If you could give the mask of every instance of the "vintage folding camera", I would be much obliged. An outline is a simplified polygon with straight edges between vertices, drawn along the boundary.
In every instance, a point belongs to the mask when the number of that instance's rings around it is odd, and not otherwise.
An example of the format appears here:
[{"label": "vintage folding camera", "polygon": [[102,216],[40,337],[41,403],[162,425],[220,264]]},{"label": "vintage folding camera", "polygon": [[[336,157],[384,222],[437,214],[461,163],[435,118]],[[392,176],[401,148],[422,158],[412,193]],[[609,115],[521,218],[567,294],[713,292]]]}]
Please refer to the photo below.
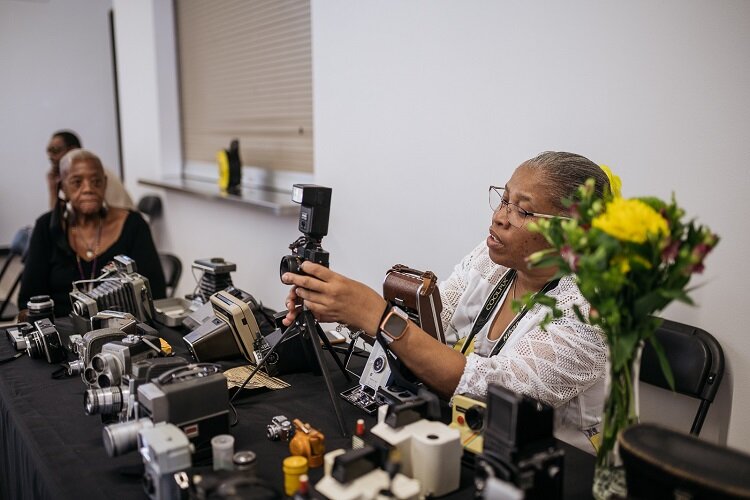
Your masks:
[{"label": "vintage folding camera", "polygon": [[103,428],[104,445],[109,456],[118,456],[133,450],[137,444],[137,435],[142,428],[162,422],[172,423],[181,429],[190,440],[195,449],[195,460],[201,460],[211,456],[211,438],[217,435],[229,433],[229,403],[227,381],[218,364],[196,363],[169,370],[150,382],[139,386],[137,390],[137,402],[144,418],[108,425]]},{"label": "vintage folding camera", "polygon": [[445,344],[445,338],[442,325],[441,315],[443,307],[437,283],[437,276],[431,271],[420,271],[401,264],[397,264],[387,271],[383,285],[383,297],[388,301],[398,306],[408,314],[411,320],[440,342]]},{"label": "vintage folding camera", "polygon": [[487,420],[484,433],[483,453],[478,457],[475,479],[475,485],[478,493],[482,492],[490,479],[497,479],[511,483],[522,490],[526,499],[553,499],[562,497],[563,456],[564,452],[558,448],[553,434],[554,408],[528,397],[516,393],[496,384],[490,384],[487,396]]},{"label": "vintage folding camera", "polygon": [[26,348],[26,353],[32,358],[41,358],[46,360],[50,364],[60,363],[66,359],[67,353],[62,344],[58,331],[49,319],[45,318],[36,322],[33,329],[25,336]]},{"label": "vintage folding camera", "polygon": [[163,355],[161,348],[161,338],[151,335],[128,335],[116,340],[110,341],[102,346],[100,352],[92,356],[90,361],[83,373],[83,379],[90,388],[105,388],[119,386],[124,375],[131,373],[131,365],[138,361]]},{"label": "vintage folding camera", "polygon": [[84,408],[87,415],[101,414],[103,422],[124,421],[133,420],[141,417],[136,397],[138,387],[168,371],[189,364],[186,360],[177,356],[144,359],[133,363],[129,374],[124,374],[120,385],[106,388],[91,388],[86,391],[84,397]]},{"label": "vintage folding camera", "polygon": [[138,448],[143,460],[144,468],[143,485],[145,493],[153,500],[167,500],[183,498],[182,489],[174,477],[179,473],[188,470],[191,466],[192,445],[182,430],[172,424],[162,422],[150,427],[142,429],[137,436]]},{"label": "vintage folding camera", "polygon": [[90,331],[90,319],[99,312],[107,309],[131,313],[138,321],[145,322],[151,321],[155,314],[149,282],[147,278],[137,273],[135,261],[124,255],[118,255],[106,266],[102,269],[102,273],[96,280],[82,280],[74,282],[70,297],[72,308],[71,318],[77,331]]},{"label": "vintage folding camera", "polygon": [[237,270],[236,264],[226,261],[221,257],[213,257],[215,258],[198,259],[193,262],[192,268],[202,272],[198,285],[199,291],[198,295],[203,303],[208,303],[210,296],[219,291],[224,290],[233,285],[232,279],[230,273]]}]

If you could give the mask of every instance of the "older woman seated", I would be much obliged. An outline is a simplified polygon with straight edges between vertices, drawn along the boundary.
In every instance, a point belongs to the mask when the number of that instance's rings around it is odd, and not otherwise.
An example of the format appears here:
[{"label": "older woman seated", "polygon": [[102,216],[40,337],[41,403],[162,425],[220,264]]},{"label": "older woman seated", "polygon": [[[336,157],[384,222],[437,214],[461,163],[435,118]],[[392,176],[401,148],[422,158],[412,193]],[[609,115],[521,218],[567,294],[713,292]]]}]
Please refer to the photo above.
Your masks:
[{"label": "older woman seated", "polygon": [[[294,285],[287,299],[288,314],[284,321],[288,325],[296,319],[298,298],[320,321],[345,323],[374,337],[378,335],[412,372],[434,390],[445,397],[461,393],[484,396],[490,383],[495,383],[545,402],[556,408],[555,432],[558,437],[592,453],[600,427],[604,398],[604,380],[607,348],[603,333],[577,319],[573,306],[577,304],[585,315],[589,307],[570,275],[555,281],[556,268],[528,268],[527,257],[549,245],[542,236],[527,229],[529,221],[566,214],[561,200],[572,195],[577,186],[594,177],[599,195],[609,188],[608,178],[601,168],[582,156],[569,153],[547,152],[520,164],[504,187],[490,187],[492,217],[487,237],[456,266],[451,276],[440,285],[445,333],[463,347],[459,350],[442,344],[409,320],[398,307],[386,303],[379,293],[363,284],[310,261],[301,264],[305,275],[286,273],[282,278],[285,283]],[[546,311],[541,305],[516,314],[511,307],[512,300],[530,292],[555,296],[564,314],[542,329],[539,324]]]},{"label": "older woman seated", "polygon": [[59,316],[68,314],[71,310],[69,295],[74,281],[97,278],[102,268],[117,255],[124,254],[135,260],[139,273],[149,279],[153,298],[163,298],[165,294],[165,280],[158,255],[148,226],[139,213],[121,208],[108,207],[104,201],[107,179],[100,159],[90,151],[83,149],[75,149],[66,154],[60,162],[61,186],[64,196],[55,208],[37,219],[31,238],[18,299],[21,312],[18,319],[23,320],[26,314],[25,306],[29,298],[36,295],[50,295],[55,303],[55,314]]}]

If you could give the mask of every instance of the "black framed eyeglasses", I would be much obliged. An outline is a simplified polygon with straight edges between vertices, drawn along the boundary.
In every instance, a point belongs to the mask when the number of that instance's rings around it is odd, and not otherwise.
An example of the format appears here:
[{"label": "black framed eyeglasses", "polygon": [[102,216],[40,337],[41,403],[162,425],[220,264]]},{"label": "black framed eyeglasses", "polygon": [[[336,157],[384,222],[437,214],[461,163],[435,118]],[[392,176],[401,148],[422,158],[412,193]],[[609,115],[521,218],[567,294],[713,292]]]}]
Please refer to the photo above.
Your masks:
[{"label": "black framed eyeglasses", "polygon": [[510,202],[504,198],[505,187],[489,186],[489,203],[493,213],[502,208],[505,208],[507,217],[510,224],[515,227],[520,228],[524,226],[527,217],[534,217],[551,219],[555,218],[570,219],[569,217],[558,215],[553,215],[528,211]]}]

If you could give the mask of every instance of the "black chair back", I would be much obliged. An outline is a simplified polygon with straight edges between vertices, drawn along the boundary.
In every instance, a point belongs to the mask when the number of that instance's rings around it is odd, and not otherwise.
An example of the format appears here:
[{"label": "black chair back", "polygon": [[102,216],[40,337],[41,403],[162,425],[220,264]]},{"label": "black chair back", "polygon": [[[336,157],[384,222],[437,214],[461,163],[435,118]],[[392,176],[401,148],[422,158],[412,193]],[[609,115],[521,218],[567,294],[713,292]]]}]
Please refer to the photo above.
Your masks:
[{"label": "black chair back", "polygon": [[[11,265],[16,259],[22,263],[25,258],[32,230],[32,226],[28,226],[21,229],[15,234],[10,246],[7,249],[6,258],[0,273],[0,281],[1,283]],[[22,278],[23,268],[23,264],[21,264],[20,269],[15,277],[11,286],[5,298],[0,299],[0,321],[8,321],[13,319],[18,313],[19,308],[11,302],[14,293],[19,285]]]},{"label": "black chair back", "polygon": [[[701,400],[699,407],[690,430],[691,434],[698,435],[701,429],[710,405],[713,401],[724,373],[724,356],[721,346],[713,336],[704,330],[670,320],[664,319],[662,324],[656,332],[657,339],[662,346],[673,372],[676,392]],[[640,374],[640,380],[655,386],[666,389],[670,388],[662,372],[658,357],[651,344],[647,342],[643,352]]]},{"label": "black chair back", "polygon": [[165,278],[167,297],[173,297],[182,272],[182,265],[180,259],[175,255],[168,253],[159,253],[159,256],[164,274]]},{"label": "black chair back", "polygon": [[622,431],[618,439],[620,452],[625,470],[627,487],[627,498],[640,500],[651,499],[704,499],[708,500],[750,498],[750,455],[700,439],[696,437],[652,424],[636,424]]}]

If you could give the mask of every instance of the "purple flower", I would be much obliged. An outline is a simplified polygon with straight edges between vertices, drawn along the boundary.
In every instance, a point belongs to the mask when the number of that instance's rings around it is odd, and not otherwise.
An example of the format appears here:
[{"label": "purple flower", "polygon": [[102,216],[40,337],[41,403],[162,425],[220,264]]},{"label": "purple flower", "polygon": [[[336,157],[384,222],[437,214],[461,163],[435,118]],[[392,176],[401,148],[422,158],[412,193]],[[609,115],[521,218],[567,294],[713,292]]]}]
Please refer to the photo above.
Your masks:
[{"label": "purple flower", "polygon": [[576,272],[578,268],[579,256],[573,252],[572,248],[568,245],[564,245],[561,249],[561,256],[567,264],[571,270],[571,271]]}]

